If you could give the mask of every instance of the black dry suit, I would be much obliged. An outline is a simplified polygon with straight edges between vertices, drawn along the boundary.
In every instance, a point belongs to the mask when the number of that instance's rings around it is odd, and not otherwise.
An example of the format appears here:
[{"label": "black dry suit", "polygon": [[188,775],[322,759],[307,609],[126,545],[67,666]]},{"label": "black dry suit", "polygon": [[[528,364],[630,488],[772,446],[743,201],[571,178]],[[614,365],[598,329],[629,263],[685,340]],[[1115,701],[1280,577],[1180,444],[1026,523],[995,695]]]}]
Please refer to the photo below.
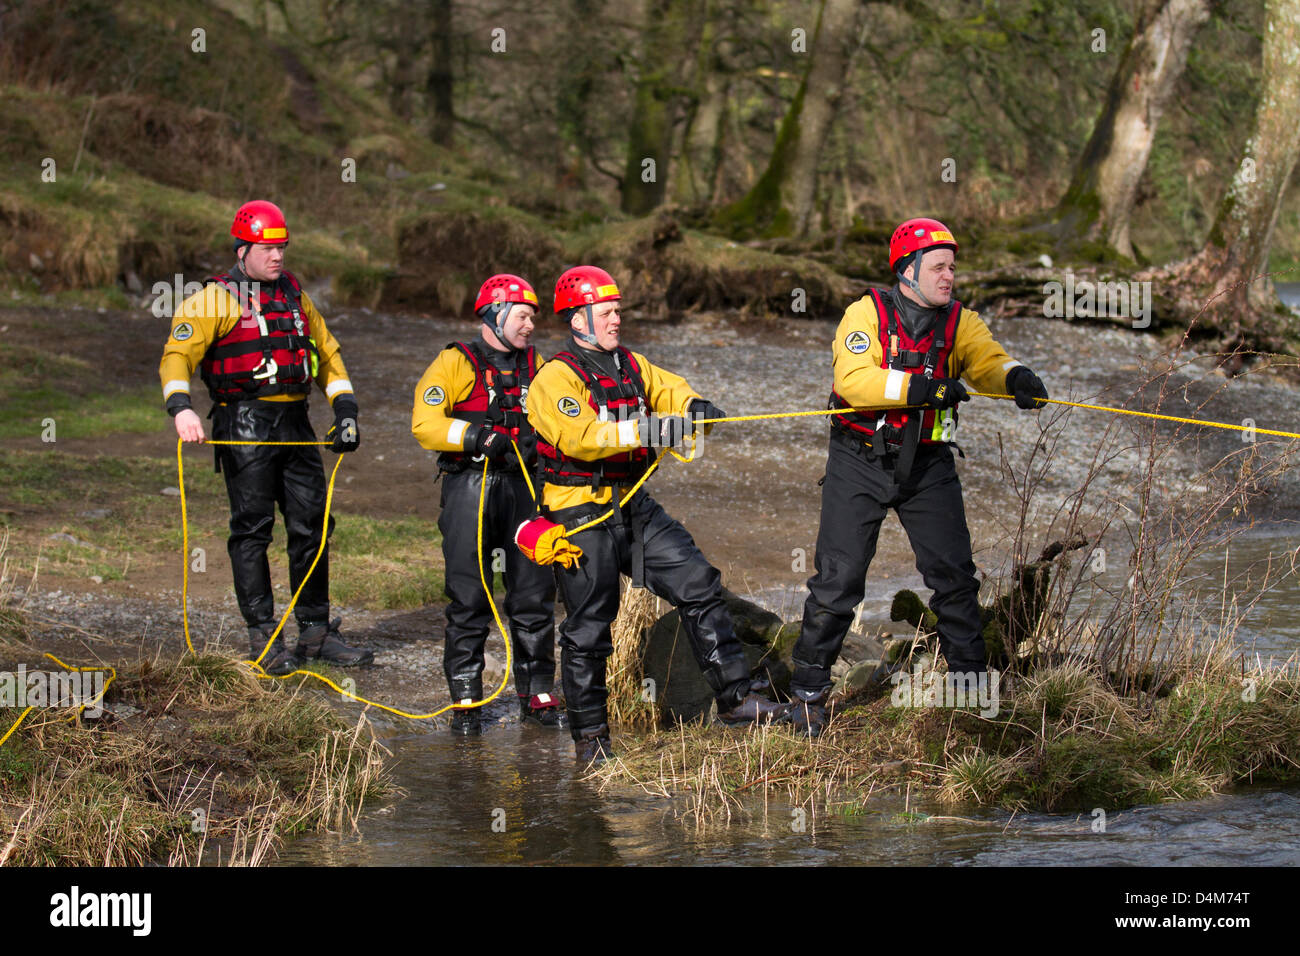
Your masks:
[{"label": "black dry suit", "polygon": [[[559,572],[559,580],[568,614],[561,626],[563,687],[574,739],[607,724],[606,660],[612,651],[611,624],[617,615],[621,597],[620,574],[625,574],[677,608],[687,640],[723,711],[735,707],[750,691],[750,670],[722,596],[721,574],[705,558],[686,529],[645,492],[640,490],[624,508],[617,508],[618,487],[612,503],[588,504],[549,513],[548,518],[571,529],[614,508],[612,517],[569,538],[584,554],[577,567]],[[616,367],[614,354],[575,347],[569,352],[591,367],[585,373],[618,382],[634,379],[644,400],[644,384],[637,373]]]},{"label": "black dry suit", "polygon": [[[809,581],[801,632],[792,654],[796,668],[791,687],[795,694],[810,701],[831,686],[830,671],[865,592],[865,576],[876,549],[881,524],[891,508],[896,511],[915,554],[916,567],[934,593],[930,606],[937,616],[940,646],[951,671],[979,672],[985,669],[985,653],[977,595],[979,590],[961,488],[952,452],[948,444],[921,442],[913,445],[915,457],[905,469],[898,467],[905,456],[903,446],[877,443],[848,427],[833,424],[822,492],[821,518],[816,548],[815,574]],[[948,309],[926,309],[904,298],[896,287],[883,297],[886,307],[897,310],[907,339],[920,344],[948,313]]]},{"label": "black dry suit", "polygon": [[[554,607],[555,585],[553,570],[528,561],[512,541],[518,526],[536,515],[536,504],[513,448],[499,462],[489,465],[484,492],[483,460],[471,455],[444,454],[439,461],[445,472],[438,525],[443,537],[445,592],[449,602],[446,612],[444,671],[454,700],[483,698],[484,648],[493,620],[478,563],[478,522],[481,492],[483,496],[482,575],[490,584],[496,571],[503,573],[506,595],[504,609],[512,637],[514,679],[518,696],[531,697],[554,691]],[[534,368],[529,351],[504,352],[476,342],[456,344],[476,371],[476,386],[466,402],[453,408],[455,416],[502,431],[519,443],[532,472],[532,486],[540,494],[526,413],[526,393]]]}]

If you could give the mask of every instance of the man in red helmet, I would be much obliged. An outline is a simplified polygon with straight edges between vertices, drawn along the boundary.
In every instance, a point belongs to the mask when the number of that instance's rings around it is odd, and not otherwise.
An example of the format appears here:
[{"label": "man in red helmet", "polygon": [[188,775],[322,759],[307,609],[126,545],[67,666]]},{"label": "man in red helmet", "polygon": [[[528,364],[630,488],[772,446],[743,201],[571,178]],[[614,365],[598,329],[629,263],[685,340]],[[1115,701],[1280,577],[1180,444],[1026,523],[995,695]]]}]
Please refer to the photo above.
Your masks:
[{"label": "man in red helmet", "polygon": [[847,309],[834,337],[832,407],[847,410],[831,416],[831,438],[825,477],[814,575],[809,581],[800,637],[793,650],[792,722],[813,737],[825,726],[831,672],[856,608],[864,596],[866,575],[887,510],[895,509],[915,552],[917,567],[934,593],[929,606],[937,614],[940,645],[952,679],[972,689],[986,672],[976,577],[961,488],[950,446],[955,444],[958,404],[970,397],[958,378],[965,377],[978,391],[1013,394],[1019,408],[1036,408],[1049,396],[1038,376],[1006,353],[977,314],[952,298],[957,243],[949,229],[934,219],[912,219],[899,226],[890,241],[890,265],[899,283],[890,290],[873,289]]},{"label": "man in red helmet", "polygon": [[[536,437],[527,418],[527,398],[533,379],[544,362],[530,344],[539,303],[533,287],[520,276],[498,273],[483,283],[473,307],[482,322],[477,340],[449,344],[430,365],[416,386],[411,430],[422,446],[439,453],[439,471],[444,474],[439,522],[445,561],[445,590],[449,603],[446,613],[444,669],[453,701],[464,703],[483,700],[484,646],[493,621],[479,566],[478,533],[481,495],[483,577],[491,583],[496,554],[504,553],[505,608],[514,649],[514,676],[522,720],[546,727],[561,726],[558,701],[554,694],[554,572],[528,561],[511,542],[517,527],[535,514],[535,502],[525,468],[532,474],[536,467]],[[464,736],[482,732],[479,708],[455,709],[450,730]]]},{"label": "man in red helmet", "polygon": [[[337,344],[310,298],[282,264],[289,235],[283,212],[269,201],[251,201],[238,209],[231,228],[238,262],[229,272],[212,278],[177,309],[159,368],[164,398],[179,437],[188,443],[205,440],[203,423],[191,405],[190,382],[197,367],[212,399],[213,439],[259,442],[315,442],[306,408],[313,381],[332,403],[335,422],[326,437],[337,454],[358,448],[357,405]],[[248,626],[251,656],[256,659],[266,648],[277,623],[267,554],[277,501],[287,530],[290,582],[296,593],[320,547],[327,488],[320,455],[316,447],[253,444],[216,447],[216,467],[224,475],[231,505],[229,552],[238,604]],[[328,545],[294,607],[300,637],[293,652],[278,635],[261,660],[269,674],[287,674],[303,660],[318,658],[343,667],[371,663],[373,652],[347,646],[330,619]]]},{"label": "man in red helmet", "polygon": [[644,473],[659,448],[682,446],[693,431],[693,419],[725,418],[725,413],[700,397],[681,377],[652,365],[644,357],[621,346],[620,292],[612,276],[597,267],[579,266],[562,273],[556,284],[554,310],[570,327],[573,343],[541,369],[530,392],[529,418],[536,429],[544,484],[543,514],[570,529],[613,509],[613,516],[569,538],[584,554],[575,567],[557,572],[568,616],[560,626],[563,686],[577,758],[585,764],[611,755],[604,667],[612,648],[610,626],[619,609],[621,573],[676,606],[697,660],[717,699],[719,720],[730,725],[783,719],[787,709],[754,692],[754,683],[722,597],[721,576],[705,559],[687,531],[642,490],[622,509],[617,504]]}]

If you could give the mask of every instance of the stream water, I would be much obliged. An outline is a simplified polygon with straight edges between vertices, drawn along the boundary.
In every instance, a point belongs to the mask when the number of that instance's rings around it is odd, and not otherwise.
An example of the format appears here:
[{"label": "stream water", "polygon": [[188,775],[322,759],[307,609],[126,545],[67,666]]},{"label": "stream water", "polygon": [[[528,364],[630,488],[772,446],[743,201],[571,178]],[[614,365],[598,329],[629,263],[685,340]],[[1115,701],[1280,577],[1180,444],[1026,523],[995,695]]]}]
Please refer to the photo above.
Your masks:
[{"label": "stream water", "polygon": [[[1145,807],[1108,814],[1103,830],[1095,816],[965,811],[960,819],[928,820],[927,815],[948,812],[903,795],[872,799],[869,813],[798,818],[789,806],[756,798],[727,824],[696,825],[682,803],[639,792],[604,791],[575,772],[569,736],[498,720],[479,740],[456,740],[444,731],[390,736],[385,741],[395,754],[394,776],[405,795],[366,810],[355,833],[311,835],[292,841],[279,856],[281,865],[571,864],[976,865],[1300,865],[1300,788],[1247,788],[1201,801]],[[817,523],[816,481],[825,455],[824,435],[785,419],[764,431],[746,430],[688,473],[681,469],[657,480],[655,495],[694,532],[705,552],[728,574],[728,584],[791,618],[798,616],[806,570],[791,571],[791,551],[804,546],[810,556]],[[736,413],[821,406],[826,386],[828,325],[801,322],[776,339],[722,326],[628,330],[627,337],[665,366],[682,372],[701,392]],[[993,329],[1010,351],[1041,372],[1055,392],[1095,394],[1119,383],[1136,352],[1130,333],[1055,324],[1002,322]],[[1300,593],[1293,573],[1264,594],[1236,632],[1239,643],[1266,658],[1285,658],[1300,650]],[[863,623],[887,623],[889,599],[898,587],[922,589],[901,531],[890,521],[869,579]],[[975,542],[997,539],[1008,497],[994,457],[976,452],[961,466]],[[1300,546],[1300,530],[1284,507],[1281,519],[1258,524],[1235,539],[1226,559],[1231,573]],[[982,411],[972,445],[987,448],[995,436],[1013,446],[1031,438],[1024,419]],[[1194,561],[1184,585],[1205,593],[1223,579],[1225,555],[1218,553]],[[1300,307],[1300,283],[1279,287],[1287,304]],[[1123,567],[1101,575],[1103,586],[1123,586]],[[1300,420],[1292,419],[1263,427],[1295,428]],[[1270,405],[1289,415],[1294,400]],[[981,565],[997,557],[986,550],[976,556]],[[737,500],[746,502],[743,517],[733,511]],[[539,343],[549,354],[559,339]]]}]

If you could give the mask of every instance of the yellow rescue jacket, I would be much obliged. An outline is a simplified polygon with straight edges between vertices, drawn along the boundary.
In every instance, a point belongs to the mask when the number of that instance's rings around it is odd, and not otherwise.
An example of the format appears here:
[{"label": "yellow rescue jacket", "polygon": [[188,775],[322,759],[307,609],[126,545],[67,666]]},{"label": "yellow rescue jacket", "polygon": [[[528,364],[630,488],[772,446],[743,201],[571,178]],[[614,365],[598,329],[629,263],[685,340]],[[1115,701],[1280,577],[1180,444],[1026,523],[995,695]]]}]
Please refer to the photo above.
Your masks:
[{"label": "yellow rescue jacket", "polygon": [[[601,421],[592,403],[591,393],[578,374],[564,362],[550,361],[538,373],[529,392],[529,421],[540,438],[571,458],[593,462],[642,447],[638,419],[630,418],[623,421]],[[653,365],[641,354],[632,352],[644,386],[648,410],[659,415],[686,415],[692,400],[700,397],[683,378]],[[587,485],[559,485],[546,482],[543,491],[543,506],[552,512],[587,504],[604,504],[610,501],[616,490],[627,491],[611,485],[602,485],[594,489]]]},{"label": "yellow rescue jacket", "polygon": [[[164,401],[179,393],[190,395],[191,381],[208,350],[236,328],[244,310],[236,296],[215,284],[206,284],[202,290],[185,299],[176,310],[159,368]],[[343,395],[353,395],[353,389],[341,356],[339,344],[329,331],[323,317],[304,290],[301,294],[301,306],[310,337],[315,341],[318,363],[314,380],[331,402]],[[302,401],[307,397],[302,394],[279,394],[260,397],[258,401]]]}]

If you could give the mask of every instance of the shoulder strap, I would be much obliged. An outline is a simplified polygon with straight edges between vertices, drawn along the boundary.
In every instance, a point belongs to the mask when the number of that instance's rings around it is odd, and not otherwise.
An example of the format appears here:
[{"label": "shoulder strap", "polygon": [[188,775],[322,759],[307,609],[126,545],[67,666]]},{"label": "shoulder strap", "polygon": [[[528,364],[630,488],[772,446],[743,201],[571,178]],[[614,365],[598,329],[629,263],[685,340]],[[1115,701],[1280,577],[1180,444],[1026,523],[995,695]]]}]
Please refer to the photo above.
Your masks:
[{"label": "shoulder strap", "polygon": [[530,346],[522,354],[517,354],[516,371],[523,379],[521,384],[529,384],[537,373],[536,352],[534,347]]},{"label": "shoulder strap", "polygon": [[552,357],[552,361],[560,361],[574,371],[579,377],[584,385],[590,388],[593,378],[593,376],[579,359],[574,355],[566,350],[558,353]]},{"label": "shoulder strap", "polygon": [[892,367],[894,360],[899,354],[897,316],[896,311],[885,302],[884,297],[879,289],[875,287],[869,287],[869,293],[877,312],[880,330],[880,338],[882,345],[882,360],[885,367]]},{"label": "shoulder strap", "polygon": [[204,284],[215,284],[236,299],[242,309],[253,315],[260,310],[260,305],[255,306],[248,297],[244,295],[244,288],[234,280],[229,272],[207,278]]},{"label": "shoulder strap", "polygon": [[476,342],[457,342],[449,343],[445,350],[454,349],[460,352],[470,364],[475,376],[475,388],[485,384],[485,359],[478,350]]}]

